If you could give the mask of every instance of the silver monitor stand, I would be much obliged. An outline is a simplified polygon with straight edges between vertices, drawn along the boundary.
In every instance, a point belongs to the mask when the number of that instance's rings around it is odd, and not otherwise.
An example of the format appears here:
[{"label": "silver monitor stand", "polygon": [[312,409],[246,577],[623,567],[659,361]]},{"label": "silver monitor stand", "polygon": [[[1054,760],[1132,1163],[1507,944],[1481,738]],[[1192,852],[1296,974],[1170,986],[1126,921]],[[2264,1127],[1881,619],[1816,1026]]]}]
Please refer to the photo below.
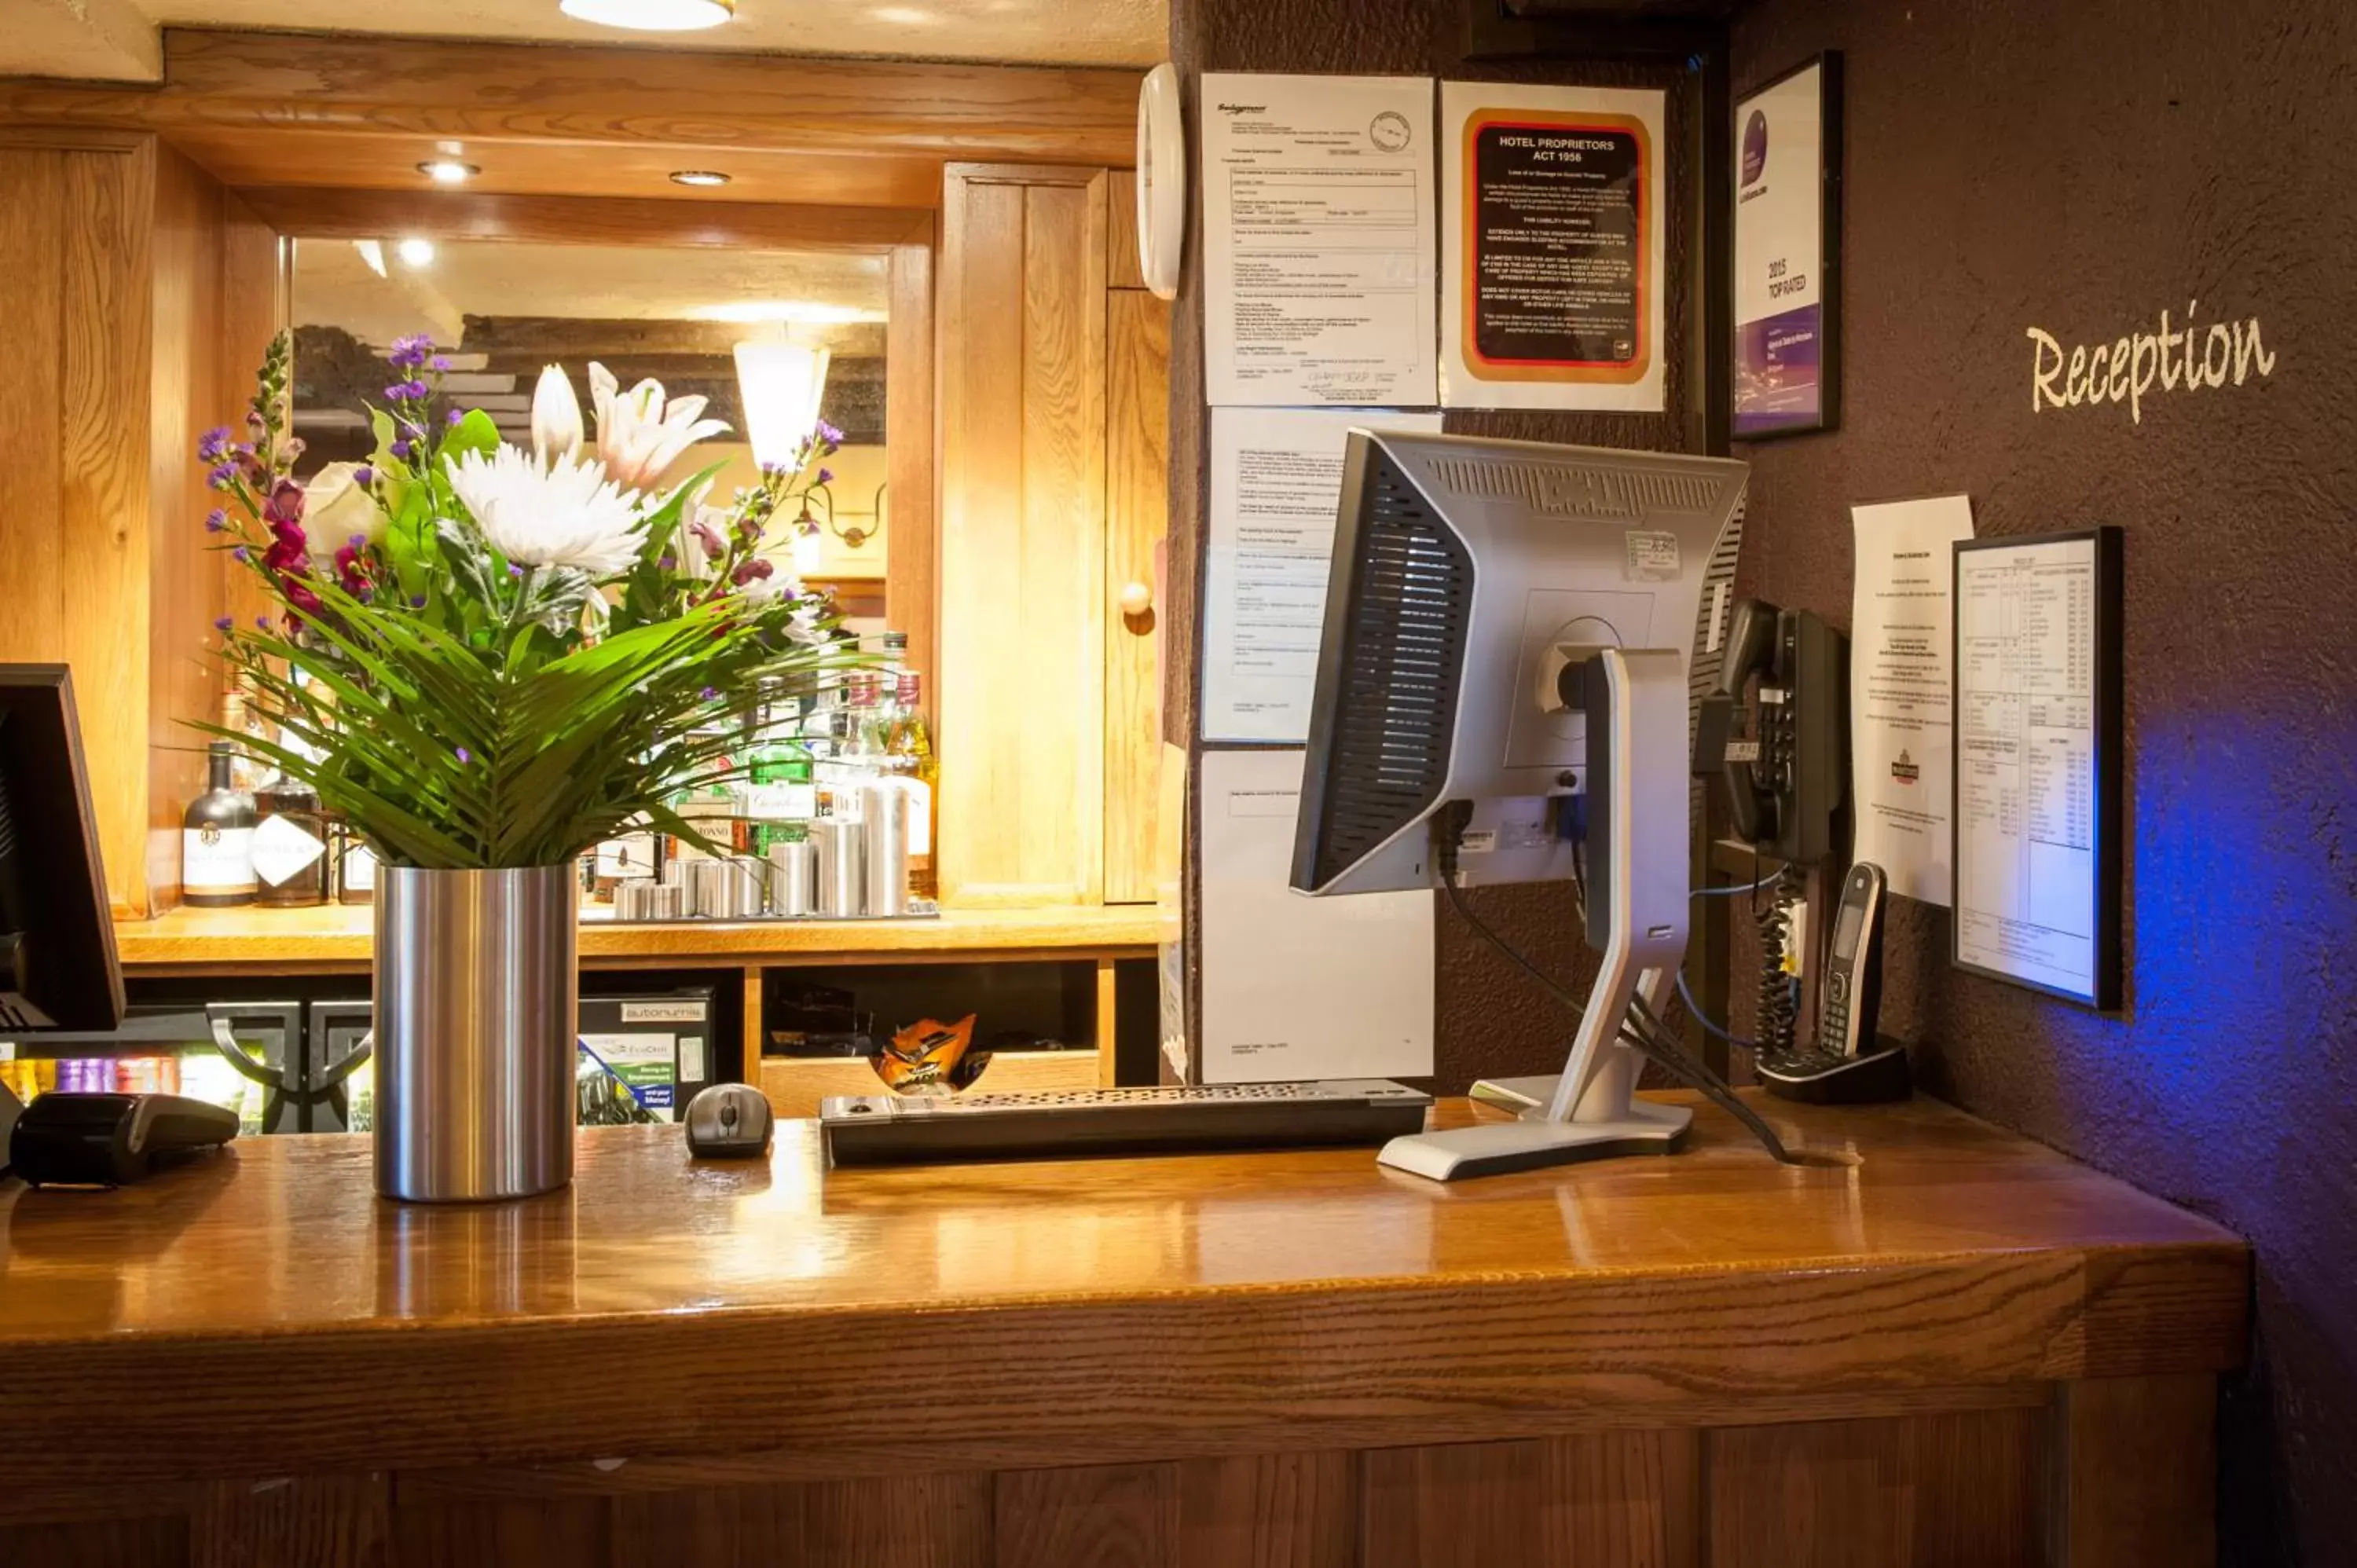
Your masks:
[{"label": "silver monitor stand", "polygon": [[1589,733],[1591,929],[1599,908],[1607,925],[1602,962],[1563,1073],[1556,1077],[1501,1080],[1485,1099],[1523,1107],[1517,1119],[1395,1138],[1378,1155],[1383,1165],[1444,1181],[1627,1155],[1674,1153],[1693,1119],[1691,1111],[1633,1100],[1641,1060],[1620,1037],[1641,981],[1650,1003],[1682,962],[1688,932],[1688,691],[1683,658],[1671,650],[1607,649],[1595,655],[1605,680],[1609,736]]}]

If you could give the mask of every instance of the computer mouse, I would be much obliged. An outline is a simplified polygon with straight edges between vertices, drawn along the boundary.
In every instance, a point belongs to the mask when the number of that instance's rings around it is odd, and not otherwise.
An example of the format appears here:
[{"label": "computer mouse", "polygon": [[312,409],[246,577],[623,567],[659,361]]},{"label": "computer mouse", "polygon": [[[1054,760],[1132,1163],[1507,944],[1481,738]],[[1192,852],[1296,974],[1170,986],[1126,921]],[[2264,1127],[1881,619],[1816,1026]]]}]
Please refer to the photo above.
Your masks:
[{"label": "computer mouse", "polygon": [[774,1116],[762,1090],[743,1083],[718,1083],[705,1088],[689,1101],[683,1117],[689,1152],[697,1158],[749,1158],[764,1155],[770,1145]]}]

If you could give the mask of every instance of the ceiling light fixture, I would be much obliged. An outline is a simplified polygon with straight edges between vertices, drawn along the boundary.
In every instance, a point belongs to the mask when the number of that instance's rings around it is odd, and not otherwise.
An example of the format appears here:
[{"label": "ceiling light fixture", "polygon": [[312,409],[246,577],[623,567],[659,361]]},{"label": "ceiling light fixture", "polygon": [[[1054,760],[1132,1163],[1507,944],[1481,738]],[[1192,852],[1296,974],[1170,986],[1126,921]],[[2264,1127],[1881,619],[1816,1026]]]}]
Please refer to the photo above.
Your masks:
[{"label": "ceiling light fixture", "polygon": [[450,185],[461,184],[482,172],[478,166],[453,158],[440,158],[419,162],[416,169],[438,184]]},{"label": "ceiling light fixture", "polygon": [[408,267],[420,269],[431,266],[436,259],[436,251],[433,241],[423,237],[412,236],[400,240],[396,247],[396,254],[401,263]]},{"label": "ceiling light fixture", "polygon": [[716,170],[675,170],[667,177],[673,183],[687,187],[711,188],[723,187],[731,183],[732,176]]},{"label": "ceiling light fixture", "polygon": [[567,16],[594,24],[640,31],[687,31],[711,27],[728,22],[734,15],[736,0],[560,0],[560,10]]}]

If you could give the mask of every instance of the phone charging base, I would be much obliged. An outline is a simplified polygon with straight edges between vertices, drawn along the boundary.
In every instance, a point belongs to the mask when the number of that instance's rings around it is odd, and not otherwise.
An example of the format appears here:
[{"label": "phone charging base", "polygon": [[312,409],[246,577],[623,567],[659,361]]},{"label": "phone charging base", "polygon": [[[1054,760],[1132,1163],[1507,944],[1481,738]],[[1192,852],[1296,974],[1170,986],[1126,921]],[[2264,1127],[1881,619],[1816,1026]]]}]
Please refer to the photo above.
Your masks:
[{"label": "phone charging base", "polygon": [[1791,1101],[1825,1104],[1860,1104],[1888,1102],[1908,1099],[1911,1093],[1911,1079],[1906,1045],[1878,1041],[1876,1049],[1850,1057],[1804,1048],[1785,1054],[1760,1057],[1754,1067],[1760,1082],[1770,1092]]}]

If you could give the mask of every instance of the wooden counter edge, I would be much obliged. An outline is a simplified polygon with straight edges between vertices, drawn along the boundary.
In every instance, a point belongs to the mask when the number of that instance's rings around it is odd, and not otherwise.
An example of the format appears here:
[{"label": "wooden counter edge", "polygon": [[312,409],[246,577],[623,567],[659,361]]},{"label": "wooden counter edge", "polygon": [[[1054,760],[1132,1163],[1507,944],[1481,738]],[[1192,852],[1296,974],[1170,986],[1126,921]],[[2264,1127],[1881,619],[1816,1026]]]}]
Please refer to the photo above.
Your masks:
[{"label": "wooden counter edge", "polygon": [[[2239,1241],[1969,1255],[1867,1267],[1332,1283],[1090,1299],[1024,1300],[937,1308],[750,1309],[444,1326],[413,1324],[322,1333],[13,1343],[0,1348],[11,1382],[12,1478],[23,1484],[105,1473],[118,1481],[185,1481],[333,1470],[554,1464],[607,1457],[770,1452],[823,1471],[845,1456],[890,1452],[969,1455],[1000,1466],[1070,1463],[1077,1454],[1158,1455],[1379,1444],[1620,1425],[1723,1423],[1749,1409],[1795,1419],[1944,1390],[2016,1390],[2086,1379],[2223,1372],[2244,1357],[2250,1257]],[[299,1402],[275,1399],[290,1359],[334,1375]]]},{"label": "wooden counter edge", "polygon": [[[965,961],[1142,956],[1177,934],[1175,918],[1155,906],[1092,906],[1051,910],[951,910],[935,918],[849,922],[694,922],[622,927],[590,920],[582,925],[578,952],[586,964],[736,967],[758,962],[921,961],[936,954]],[[215,912],[174,911],[149,921],[119,921],[113,929],[119,961],[128,973],[165,975],[228,971],[265,974],[366,969],[372,939],[366,929],[317,929],[318,915],[274,922],[272,913]]]}]

